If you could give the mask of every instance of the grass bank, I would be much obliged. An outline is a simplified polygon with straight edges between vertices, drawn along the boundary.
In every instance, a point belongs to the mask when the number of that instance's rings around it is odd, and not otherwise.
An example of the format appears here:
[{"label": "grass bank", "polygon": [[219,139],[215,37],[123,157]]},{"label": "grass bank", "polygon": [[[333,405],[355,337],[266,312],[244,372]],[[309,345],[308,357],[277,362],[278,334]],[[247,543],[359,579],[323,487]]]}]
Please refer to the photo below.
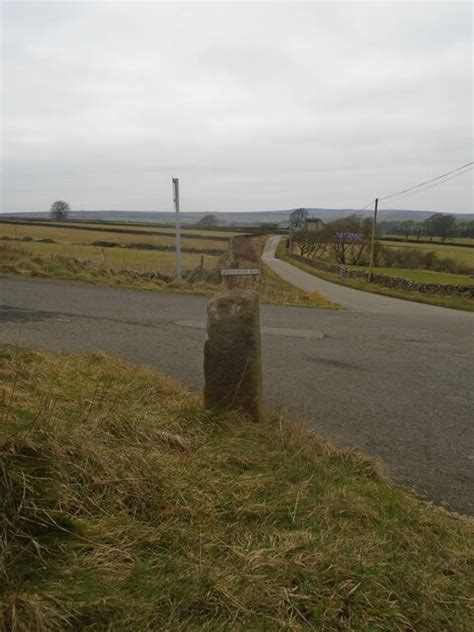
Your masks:
[{"label": "grass bank", "polygon": [[474,301],[457,296],[443,296],[431,294],[423,294],[419,292],[406,290],[397,288],[386,287],[376,283],[372,283],[359,279],[351,278],[342,280],[338,275],[317,269],[296,259],[290,257],[286,254],[284,241],[281,241],[276,252],[277,257],[319,278],[341,285],[364,291],[422,303],[466,311],[474,311]]},{"label": "grass bank", "polygon": [[310,432],[284,418],[271,415],[260,425],[234,414],[204,412],[199,398],[165,377],[104,355],[66,356],[2,348],[0,354],[0,374],[4,385],[0,439],[0,520],[1,534],[0,628],[7,630],[83,630],[256,631],[283,630],[463,632],[473,629],[469,599],[474,591],[472,568],[474,537],[472,522],[422,502],[386,482],[374,463],[363,456],[330,447]]},{"label": "grass bank", "polygon": [[[217,271],[220,264],[219,257],[204,255],[203,260],[205,273],[202,280],[182,281],[174,279],[175,253],[126,250],[115,248],[108,248],[106,254],[107,258],[104,266],[100,265],[100,248],[88,246],[31,243],[5,242],[0,241],[0,274],[10,274],[43,278],[50,278],[82,282],[106,286],[155,291],[193,294],[209,296],[226,289],[226,285],[220,281]],[[288,284],[264,266],[261,280],[255,287],[262,301],[270,304],[309,307],[327,309],[337,309],[336,305],[318,293],[306,293]],[[201,262],[201,255],[185,253],[182,258],[183,269],[194,270]],[[252,287],[253,281],[247,279],[235,282],[235,287]],[[113,263],[116,267],[109,267]]]}]

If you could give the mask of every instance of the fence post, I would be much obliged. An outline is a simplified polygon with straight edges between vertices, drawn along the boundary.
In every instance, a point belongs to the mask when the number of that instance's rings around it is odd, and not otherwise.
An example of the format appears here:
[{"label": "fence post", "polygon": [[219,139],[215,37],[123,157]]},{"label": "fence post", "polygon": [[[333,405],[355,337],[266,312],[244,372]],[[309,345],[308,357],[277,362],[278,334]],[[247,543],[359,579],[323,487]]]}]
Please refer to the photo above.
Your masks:
[{"label": "fence post", "polygon": [[211,409],[229,409],[240,410],[258,422],[262,416],[262,380],[259,306],[257,294],[252,289],[219,294],[208,302],[207,337],[204,349],[204,373],[205,377],[204,398],[205,407]]}]

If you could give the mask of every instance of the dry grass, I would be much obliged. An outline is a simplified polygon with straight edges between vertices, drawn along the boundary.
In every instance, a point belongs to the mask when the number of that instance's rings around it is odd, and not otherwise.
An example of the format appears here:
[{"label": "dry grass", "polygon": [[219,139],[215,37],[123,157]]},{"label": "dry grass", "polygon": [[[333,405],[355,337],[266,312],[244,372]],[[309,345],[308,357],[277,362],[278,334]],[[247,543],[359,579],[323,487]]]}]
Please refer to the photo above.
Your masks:
[{"label": "dry grass", "polygon": [[[159,278],[146,278],[147,273],[173,278],[175,269],[175,253],[126,250],[112,248],[106,250],[105,266],[101,265],[100,249],[92,247],[59,247],[58,245],[30,243],[26,245],[15,242],[0,242],[0,273],[80,281],[103,285],[166,291],[164,290],[208,294],[214,292],[216,287],[205,283],[168,282]],[[184,271],[194,269],[201,264],[201,255],[184,254],[182,259]],[[219,257],[203,255],[204,270],[210,271],[218,269]]]},{"label": "dry grass", "polygon": [[[36,243],[0,242],[0,273],[4,273],[79,281],[109,286],[208,295],[212,295],[225,287],[219,280],[219,276],[214,274],[216,278],[192,282],[172,280],[175,270],[175,253],[158,252],[111,248],[105,250],[106,259],[105,266],[101,266],[100,249],[95,247]],[[256,287],[262,301],[273,304],[325,308],[338,308],[319,293],[308,294],[291,286],[272,273],[266,266],[262,266],[263,271],[262,278]],[[200,265],[201,255],[185,253],[183,257],[183,266],[185,270],[195,269]],[[203,255],[204,268],[208,273],[215,272],[220,265],[220,257]],[[254,282],[248,278],[232,282],[234,287],[250,287]],[[158,273],[170,279],[148,278],[141,273]]]},{"label": "dry grass", "polygon": [[[0,222],[0,236],[6,236],[12,239],[20,240],[26,237],[30,237],[35,240],[50,239],[57,243],[57,248],[67,248],[70,244],[74,247],[87,245],[97,241],[106,241],[126,246],[137,246],[145,243],[154,246],[160,246],[175,249],[175,234],[170,231],[168,236],[151,234],[147,235],[120,232],[107,232],[102,226],[102,230],[79,230],[72,227],[61,227],[53,226],[9,224]],[[192,248],[198,250],[214,249],[226,252],[228,239],[224,236],[218,241],[214,239],[205,239],[204,235],[202,239],[186,239],[186,230],[182,231],[181,248]],[[48,244],[39,244],[46,246],[50,250],[55,250],[54,245]],[[115,228],[126,229],[124,226]]]},{"label": "dry grass", "polygon": [[[146,271],[159,271],[166,274],[174,274],[176,262],[176,255],[174,251],[157,251],[112,247],[114,248],[103,248],[107,267],[122,268],[131,268]],[[57,243],[53,244],[33,242],[24,243],[20,242],[0,242],[0,248],[10,246],[26,253],[31,257],[42,257],[59,256],[94,262],[99,266],[101,259],[102,248],[95,246]],[[191,269],[199,265],[202,255],[197,253],[182,253],[182,265],[184,269]],[[211,255],[204,255],[206,267],[216,267],[219,257]]]},{"label": "dry grass", "polygon": [[[113,222],[109,224],[117,228],[121,228],[125,230],[130,229],[137,229],[149,232],[155,232],[175,234],[175,227],[171,225],[156,225],[144,222],[126,222],[122,224]],[[201,235],[203,238],[212,236],[224,239],[237,235],[242,234],[241,231],[209,230],[196,228],[189,224],[182,224],[183,237],[189,234]],[[93,228],[98,228],[107,227],[108,221],[98,222],[65,222],[64,225],[72,227],[77,226],[85,226]]]},{"label": "dry grass", "polygon": [[272,414],[259,425],[237,415],[202,411],[200,398],[161,375],[100,354],[61,357],[40,352],[1,350],[0,373],[3,386],[0,433],[0,509],[1,533],[0,628],[7,630],[177,630],[266,630],[466,632],[472,630],[473,548],[472,521],[451,516],[386,483],[371,459],[330,447],[302,427]]},{"label": "dry grass", "polygon": [[233,278],[229,285],[233,288],[243,289],[252,288],[256,290],[261,301],[268,304],[325,309],[341,309],[341,307],[331,301],[319,292],[308,293],[293,286],[282,279],[271,270],[262,262],[259,263],[262,273],[260,280],[253,280],[247,277]]},{"label": "dry grass", "polygon": [[262,276],[257,280],[244,277],[231,278],[231,287],[245,288],[254,287],[257,291],[262,302],[278,305],[312,307],[323,309],[339,309],[341,308],[319,292],[308,293],[293,286],[274,273],[261,259],[261,255],[268,236],[263,235],[249,237],[241,236],[234,240],[234,252],[239,261],[240,267],[260,267]]}]

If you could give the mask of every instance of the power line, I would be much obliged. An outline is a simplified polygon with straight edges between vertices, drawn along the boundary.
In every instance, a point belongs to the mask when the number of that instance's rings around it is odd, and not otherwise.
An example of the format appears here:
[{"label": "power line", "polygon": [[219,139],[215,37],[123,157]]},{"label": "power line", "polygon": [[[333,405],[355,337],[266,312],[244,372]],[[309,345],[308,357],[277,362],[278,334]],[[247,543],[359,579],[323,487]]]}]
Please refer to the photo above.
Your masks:
[{"label": "power line", "polygon": [[439,180],[445,178],[445,177],[468,167],[474,164],[472,161],[462,166],[445,173],[435,178],[425,181],[413,186],[408,188],[388,195],[378,199],[381,201],[400,195],[407,193],[431,183]]},{"label": "power line", "polygon": [[[410,196],[410,195],[419,193],[440,185],[453,179],[463,175],[468,172],[472,172],[472,169],[467,169],[461,173],[457,173],[448,178],[446,178],[441,182],[436,182],[427,186],[415,191],[411,191],[401,196],[399,199],[403,199]],[[380,199],[386,199],[385,197]]]},{"label": "power line", "polygon": [[362,211],[367,209],[370,206],[374,204],[374,200],[372,200],[369,202],[363,207],[357,210],[356,213],[358,213]]}]

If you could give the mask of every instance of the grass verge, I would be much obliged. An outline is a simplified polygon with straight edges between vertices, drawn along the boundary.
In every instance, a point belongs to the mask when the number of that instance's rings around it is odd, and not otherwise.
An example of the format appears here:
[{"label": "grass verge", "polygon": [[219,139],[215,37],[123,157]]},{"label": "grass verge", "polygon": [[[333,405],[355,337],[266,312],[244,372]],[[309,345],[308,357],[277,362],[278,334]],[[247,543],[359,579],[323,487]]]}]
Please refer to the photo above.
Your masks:
[{"label": "grass verge", "polygon": [[[193,281],[153,278],[143,274],[158,269],[165,272],[170,272],[174,265],[175,253],[163,253],[139,252],[140,261],[133,259],[134,268],[101,268],[98,259],[100,248],[84,247],[96,251],[95,260],[90,259],[90,253],[86,253],[83,258],[75,256],[64,256],[60,254],[37,254],[32,244],[24,245],[16,243],[0,242],[0,273],[45,278],[52,278],[70,281],[78,281],[100,285],[166,292],[183,293],[209,296],[226,289],[225,283],[217,284],[206,281]],[[306,293],[288,284],[263,265],[261,280],[255,288],[262,302],[278,305],[299,306],[336,310],[337,306],[318,293]],[[199,264],[201,257],[197,255],[186,254],[183,258],[183,265],[190,268]],[[204,256],[205,270],[216,269],[219,263],[218,257]],[[235,287],[252,287],[252,281],[247,278],[233,282]],[[169,264],[163,268],[158,264],[166,258]],[[62,251],[55,251],[55,245],[40,244],[52,248],[51,253]],[[117,259],[117,265],[122,263]]]},{"label": "grass verge", "polygon": [[28,246],[24,246],[0,243],[0,274],[10,274],[30,277],[49,278],[70,281],[77,281],[97,285],[166,292],[190,293],[205,296],[217,291],[215,286],[205,282],[188,283],[184,281],[174,280],[169,281],[158,278],[147,278],[142,269],[120,269],[101,268],[99,263],[88,259],[80,259],[76,257],[57,255],[36,255]]},{"label": "grass verge", "polygon": [[455,309],[466,311],[474,311],[474,301],[457,296],[442,296],[427,294],[423,294],[419,292],[387,287],[374,283],[370,283],[364,280],[351,278],[343,280],[337,275],[324,271],[315,268],[291,257],[286,254],[284,241],[281,241],[277,247],[276,256],[282,260],[301,269],[317,277],[337,284],[356,289],[401,299]]},{"label": "grass verge", "polygon": [[243,630],[413,631],[471,631],[472,615],[474,533],[470,519],[454,517],[387,483],[374,463],[364,456],[333,448],[302,427],[272,415],[258,425],[236,414],[204,412],[199,398],[164,376],[105,355],[62,356],[1,348],[0,373],[4,385],[0,442],[0,524],[2,533],[0,567],[0,628],[7,630],[174,630]]}]

